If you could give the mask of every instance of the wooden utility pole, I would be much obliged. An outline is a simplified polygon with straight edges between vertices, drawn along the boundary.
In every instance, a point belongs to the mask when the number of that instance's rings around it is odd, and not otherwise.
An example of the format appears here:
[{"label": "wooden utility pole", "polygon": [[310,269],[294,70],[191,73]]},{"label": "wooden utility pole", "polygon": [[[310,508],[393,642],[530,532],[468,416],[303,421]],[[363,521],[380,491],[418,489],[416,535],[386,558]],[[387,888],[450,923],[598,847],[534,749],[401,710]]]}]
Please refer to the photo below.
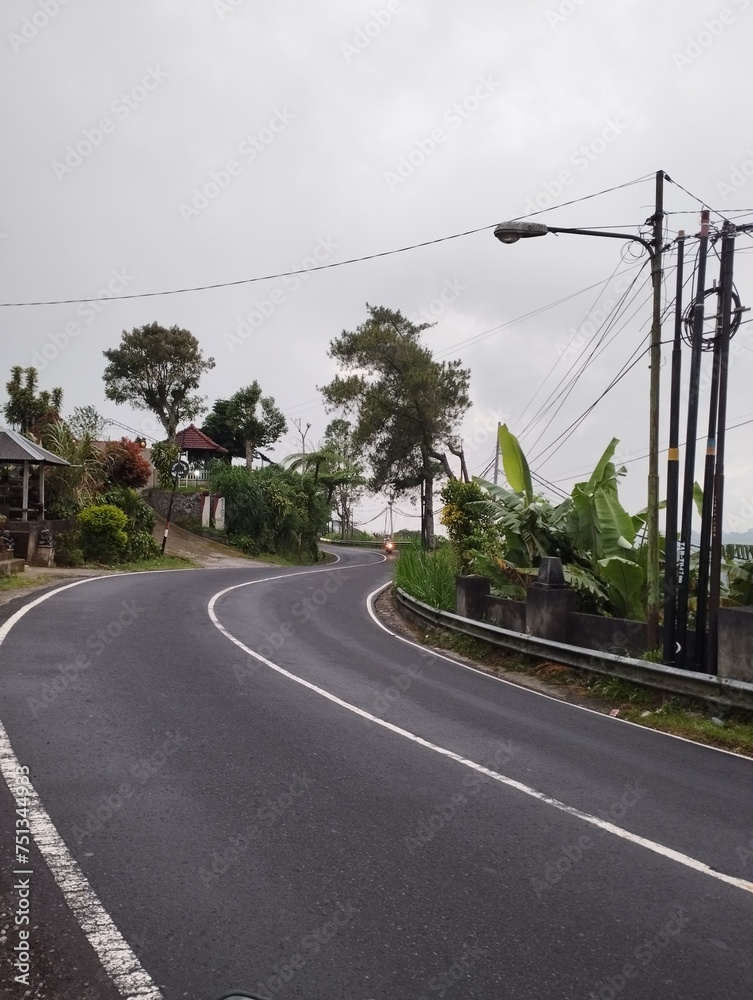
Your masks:
[{"label": "wooden utility pole", "polygon": [[653,314],[650,344],[650,404],[649,461],[647,511],[647,578],[648,590],[647,613],[647,640],[649,649],[654,650],[659,644],[659,620],[662,603],[662,592],[660,568],[659,520],[659,437],[661,370],[662,261],[664,219],[663,198],[664,172],[660,169],[656,174],[656,189],[651,262],[653,294]]}]

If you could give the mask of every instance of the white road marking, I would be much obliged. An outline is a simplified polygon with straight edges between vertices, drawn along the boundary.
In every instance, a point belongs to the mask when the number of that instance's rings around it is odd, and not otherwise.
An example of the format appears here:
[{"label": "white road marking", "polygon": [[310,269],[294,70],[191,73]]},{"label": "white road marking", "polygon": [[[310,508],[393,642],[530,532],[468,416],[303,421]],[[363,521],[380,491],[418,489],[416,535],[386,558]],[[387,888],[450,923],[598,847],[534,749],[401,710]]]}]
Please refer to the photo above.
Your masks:
[{"label": "white road marking", "polygon": [[247,654],[281,675],[360,717],[400,736],[439,755],[450,759],[470,769],[555,809],[601,830],[707,876],[746,892],[753,893],[753,883],[718,871],[698,860],[649,839],[640,836],[598,817],[566,804],[521,782],[501,774],[380,718],[342,699],[309,681],[294,674],[248,647],[221,624],[215,611],[216,602],[226,594],[244,587],[277,579],[287,579],[288,575],[245,582],[223,589],[213,596],[208,604],[208,614],[213,623],[224,636]]},{"label": "white road marking", "polygon": [[[34,786],[27,783],[25,793],[31,835],[69,906],[107,973],[122,996],[128,1000],[164,1000],[163,994],[148,974],[104,907],[73,857],[41,802]],[[0,645],[20,619],[34,608],[67,589],[113,577],[142,575],[137,572],[78,580],[41,595],[22,607],[0,626]],[[16,774],[21,765],[13,750],[7,731],[0,720],[0,771],[15,801]],[[289,575],[302,575],[335,570],[309,569]],[[148,572],[186,572],[186,570],[165,570]],[[337,570],[356,567],[336,566]],[[272,581],[280,576],[264,578]]]},{"label": "white road marking", "polygon": [[[40,801],[35,788],[25,785],[31,835],[69,906],[107,973],[123,997],[129,1000],[163,1000],[163,995],[141,964],[107,912],[76,862]],[[5,727],[0,721],[0,770],[15,800],[16,774],[21,765],[14,752]],[[4,640],[15,624],[36,606],[67,589],[112,577],[96,577],[73,582],[42,595],[18,610],[0,628],[0,645]]]}]

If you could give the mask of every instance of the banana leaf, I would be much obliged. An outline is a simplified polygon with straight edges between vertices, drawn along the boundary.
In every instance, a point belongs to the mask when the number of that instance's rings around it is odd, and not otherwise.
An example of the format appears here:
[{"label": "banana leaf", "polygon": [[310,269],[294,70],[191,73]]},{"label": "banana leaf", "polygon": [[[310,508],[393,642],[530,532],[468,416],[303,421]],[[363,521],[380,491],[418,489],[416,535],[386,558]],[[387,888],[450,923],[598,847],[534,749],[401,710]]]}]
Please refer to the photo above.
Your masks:
[{"label": "banana leaf", "polygon": [[594,504],[601,532],[602,552],[604,556],[618,555],[627,550],[632,550],[635,535],[635,531],[632,520],[620,503],[616,493],[598,489],[594,495]]},{"label": "banana leaf", "polygon": [[524,495],[529,505],[533,500],[534,492],[528,463],[517,439],[509,430],[506,424],[502,424],[499,429],[499,443],[503,466],[507,480],[513,490]]},{"label": "banana leaf", "polygon": [[643,568],[634,561],[618,555],[612,555],[599,561],[602,576],[607,581],[609,597],[618,614],[625,618],[642,619],[644,615],[640,600],[640,594],[645,581],[645,573]]}]

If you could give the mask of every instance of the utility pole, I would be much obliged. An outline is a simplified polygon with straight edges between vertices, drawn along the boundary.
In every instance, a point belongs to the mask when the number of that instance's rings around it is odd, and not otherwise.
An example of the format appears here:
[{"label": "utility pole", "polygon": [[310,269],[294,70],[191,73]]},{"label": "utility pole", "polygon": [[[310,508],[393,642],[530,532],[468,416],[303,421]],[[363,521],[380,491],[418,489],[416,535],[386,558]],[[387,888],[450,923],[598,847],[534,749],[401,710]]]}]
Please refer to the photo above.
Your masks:
[{"label": "utility pole", "polygon": [[685,242],[685,233],[681,230],[678,234],[674,334],[671,375],[669,440],[667,474],[667,500],[665,530],[664,614],[663,623],[663,660],[665,664],[674,663],[676,653],[677,576],[679,478],[679,438],[683,310],[682,300]]},{"label": "utility pole", "polygon": [[648,590],[647,613],[647,640],[649,649],[655,649],[659,640],[659,616],[662,603],[660,565],[659,526],[659,435],[661,368],[661,311],[663,230],[664,226],[663,194],[664,172],[660,169],[656,174],[655,212],[653,218],[653,252],[651,258],[653,297],[653,314],[650,346],[650,410],[647,533],[647,576]]},{"label": "utility pole", "polygon": [[[735,242],[734,228],[726,221],[723,228],[720,281],[720,302],[721,316],[718,359],[719,369],[718,414],[716,441],[716,461],[712,510],[711,573],[708,606],[708,635],[707,668],[709,673],[716,674],[718,670],[718,621],[721,585],[722,535],[725,449],[726,445],[726,419],[730,340],[733,327],[732,313],[733,301],[733,277]],[[741,318],[737,313],[735,327]],[[715,363],[718,354],[715,349]]]},{"label": "utility pole", "polygon": [[501,422],[497,422],[497,431],[495,448],[494,471],[493,481],[495,485],[498,485],[499,471],[500,447],[499,438],[499,434],[501,426]]},{"label": "utility pole", "polygon": [[704,210],[701,215],[701,223],[696,278],[696,293],[693,307],[691,327],[691,362],[690,367],[683,483],[683,496],[680,535],[680,546],[678,572],[678,588],[675,666],[691,669],[692,657],[688,657],[687,624],[689,600],[691,541],[692,521],[694,505],[694,484],[700,379],[705,311],[705,292],[706,268],[709,238],[709,210]]}]

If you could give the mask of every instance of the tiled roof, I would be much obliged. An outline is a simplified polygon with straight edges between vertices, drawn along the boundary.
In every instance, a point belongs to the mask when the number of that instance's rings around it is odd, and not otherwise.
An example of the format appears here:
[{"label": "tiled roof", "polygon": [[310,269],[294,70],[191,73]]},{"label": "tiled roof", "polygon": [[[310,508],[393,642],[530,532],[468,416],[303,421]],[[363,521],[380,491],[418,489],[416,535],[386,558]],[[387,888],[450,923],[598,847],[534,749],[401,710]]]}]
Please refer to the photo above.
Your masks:
[{"label": "tiled roof", "polygon": [[41,447],[19,433],[10,429],[1,429],[0,434],[0,463],[19,463],[27,461],[36,464],[46,464],[66,466],[70,464],[65,460]]},{"label": "tiled roof", "polygon": [[227,454],[227,450],[215,442],[200,430],[196,428],[194,424],[190,424],[187,428],[177,433],[176,440],[182,451],[214,451]]}]

